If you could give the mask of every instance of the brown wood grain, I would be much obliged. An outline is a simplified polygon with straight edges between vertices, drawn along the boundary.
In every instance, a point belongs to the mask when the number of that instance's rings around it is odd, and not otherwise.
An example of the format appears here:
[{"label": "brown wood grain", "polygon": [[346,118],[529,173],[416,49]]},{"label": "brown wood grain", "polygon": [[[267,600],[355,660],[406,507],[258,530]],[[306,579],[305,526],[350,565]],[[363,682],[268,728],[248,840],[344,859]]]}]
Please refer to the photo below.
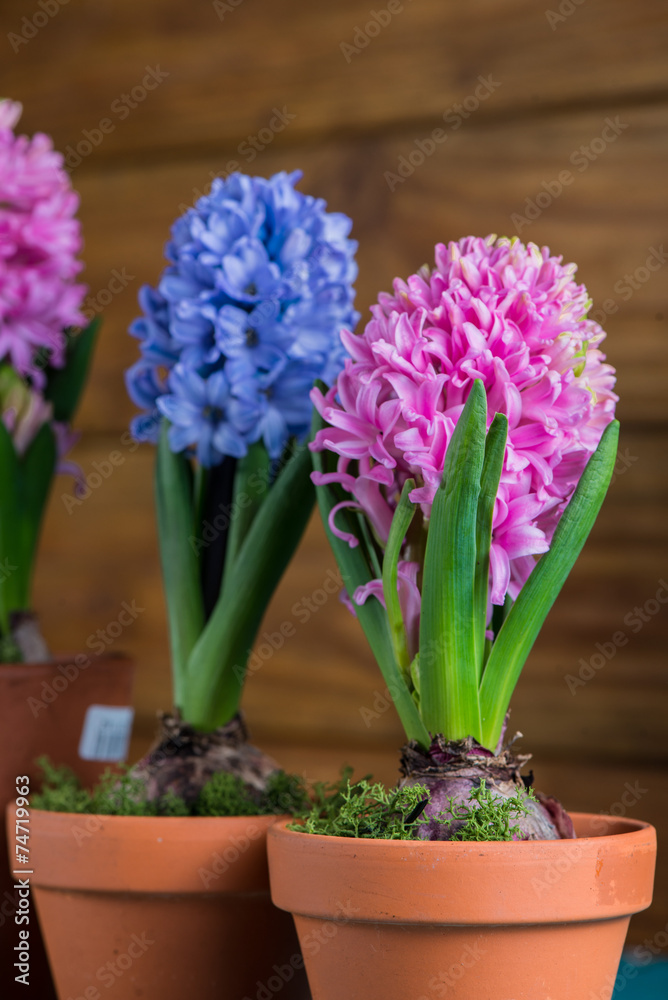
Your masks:
[{"label": "brown wood grain", "polygon": [[[666,759],[668,700],[664,652],[668,633],[668,533],[662,512],[668,491],[667,465],[656,461],[656,436],[649,430],[626,431],[621,455],[634,460],[620,469],[597,524],[532,653],[515,697],[513,722],[542,750],[571,757],[584,753],[599,760]],[[153,449],[146,445],[136,447],[125,437],[110,435],[78,447],[78,458],[93,485],[87,498],[75,504],[68,480],[58,480],[51,504],[38,575],[37,604],[53,648],[91,647],[119,613],[122,601],[135,602],[142,612],[113,645],[136,654],[140,666],[136,701],[142,732],[152,729],[155,710],[169,705],[168,649],[155,534],[152,493]],[[250,722],[260,736],[271,740],[292,739],[304,744],[371,747],[395,745],[401,734],[396,716],[384,697],[384,686],[357,622],[338,601],[336,567],[317,516],[270,606],[257,645],[244,701]],[[283,621],[295,625],[295,636],[281,644],[277,638]],[[657,511],[654,520],[647,520],[648,506]]]},{"label": "brown wood grain", "polygon": [[[384,177],[426,132],[414,129],[395,136],[300,147],[287,151],[267,149],[256,168],[264,173],[301,166],[305,172],[302,188],[327,198],[332,209],[350,213],[359,244],[358,305],[365,319],[378,291],[388,289],[395,275],[406,275],[433,257],[433,244],[469,234],[514,233],[512,215],[524,215],[527,203],[568,168],[571,154],[600,135],[605,118],[616,116],[615,108],[535,121],[482,126],[473,123],[455,134],[392,192]],[[531,224],[521,225],[520,235],[577,262],[579,278],[589,287],[597,317],[609,332],[607,347],[610,361],[620,370],[621,418],[649,421],[668,419],[668,349],[666,300],[668,199],[664,179],[668,148],[668,117],[663,107],[635,106],[618,115],[627,128],[582,172],[570,163],[573,181]],[[210,184],[210,174],[221,170],[221,159],[194,159],[190,164],[136,166],[73,177],[81,192],[87,263],[85,276],[91,291],[87,307],[103,316],[102,339],[78,423],[85,430],[123,429],[134,411],[123,386],[123,371],[138,355],[136,342],[126,334],[128,324],[138,311],[137,293],[142,283],[156,283],[165,264],[162,251],[173,218]]]},{"label": "brown wood grain", "polygon": [[[357,0],[329,3],[294,0],[243,0],[219,18],[210,0],[70,0],[24,45],[10,39],[39,8],[19,0],[5,0],[0,13],[0,93],[25,101],[24,129],[50,131],[60,148],[77,145],[107,117],[112,129],[70,171],[82,200],[89,305],[104,317],[102,337],[77,423],[84,435],[76,454],[94,486],[81,505],[71,503],[71,484],[58,479],[52,496],[37,574],[35,600],[53,649],[93,649],[127,602],[141,611],[113,645],[137,657],[135,757],[151,738],[156,710],[170,704],[167,636],[155,534],[152,491],[153,450],[132,445],[125,431],[132,412],[122,374],[138,353],[127,331],[141,283],[156,281],[164,265],[162,250],[172,219],[234,163],[259,175],[301,167],[304,188],[352,216],[359,249],[358,305],[364,316],[379,291],[431,258],[434,243],[472,234],[518,234],[579,263],[579,276],[606,317],[608,359],[618,368],[622,433],[617,477],[590,540],[535,645],[513,701],[512,727],[521,729],[540,785],[574,809],[610,811],[629,782],[645,788],[633,812],[655,822],[663,839],[668,833],[666,654],[668,615],[656,596],[668,578],[668,465],[666,461],[668,346],[667,268],[645,269],[648,257],[668,249],[666,166],[668,159],[668,17],[664,0],[587,0],[550,26],[545,5],[526,0],[473,0],[466,4],[405,0],[401,11],[348,63],[341,49],[369,19],[370,5]],[[258,643],[243,704],[255,738],[286,766],[314,778],[334,777],[343,760],[393,781],[401,730],[358,624],[325,587],[336,567],[316,517],[261,626],[270,637],[288,619],[298,626],[294,638],[274,652]],[[655,905],[632,923],[632,943],[651,937],[668,924],[668,872],[661,856]],[[117,102],[158,65],[169,75],[126,113]],[[445,136],[407,178],[397,180],[398,167],[440,128]],[[266,134],[276,107],[293,116],[282,130]],[[492,93],[473,110],[480,77],[493,80]],[[443,117],[468,98],[468,118]],[[259,135],[262,148],[253,159],[248,137]],[[591,679],[575,685],[582,668]]]},{"label": "brown wood grain", "polygon": [[[466,5],[406,0],[388,24],[347,60],[341,43],[354,44],[357,26],[363,29],[370,19],[370,6],[360,0],[307,3],[302,0],[245,0],[220,19],[212,3],[199,0],[185,5],[177,0],[95,0],[72,0],[26,44],[6,40],[0,91],[27,102],[26,125],[52,131],[61,147],[77,143],[106,116],[115,126],[82,168],[87,172],[111,156],[166,151],[180,155],[196,146],[218,149],[248,165],[243,140],[269,124],[276,105],[297,116],[276,141],[390,128],[404,122],[437,117],[475,92],[480,75],[498,82],[494,95],[482,105],[481,115],[510,114],[610,98],[661,93],[668,83],[665,55],[668,25],[662,0],[589,0],[562,22],[550,25],[545,6],[526,0],[474,0]],[[114,102],[140,84],[148,67],[159,66],[170,75],[134,107],[114,113]],[[2,13],[3,35],[18,34],[29,8],[19,0],[5,0]]]}]

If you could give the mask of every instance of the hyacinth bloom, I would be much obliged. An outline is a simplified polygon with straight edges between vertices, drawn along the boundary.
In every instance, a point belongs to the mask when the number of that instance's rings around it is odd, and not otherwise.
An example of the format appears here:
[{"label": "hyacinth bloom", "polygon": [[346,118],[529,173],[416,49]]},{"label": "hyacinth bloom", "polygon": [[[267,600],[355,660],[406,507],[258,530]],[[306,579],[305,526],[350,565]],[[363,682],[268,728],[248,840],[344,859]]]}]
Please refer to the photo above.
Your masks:
[{"label": "hyacinth bloom", "polygon": [[83,265],[76,259],[82,245],[80,224],[76,216],[78,198],[63,167],[63,159],[47,135],[17,136],[14,131],[23,109],[19,103],[0,100],[0,439],[0,479],[6,484],[0,504],[0,527],[6,560],[13,570],[0,578],[0,659],[4,662],[46,659],[50,657],[31,609],[31,586],[41,524],[53,477],[56,472],[72,474],[80,487],[83,476],[78,466],[64,458],[77,438],[70,425],[90,363],[97,324],[88,325],[80,309],[86,288],[75,280]]},{"label": "hyacinth bloom", "polygon": [[66,327],[86,325],[80,309],[86,287],[74,281],[83,265],[76,259],[82,244],[79,221],[74,217],[78,207],[78,198],[63,167],[62,155],[54,150],[49,136],[39,133],[30,138],[13,134],[22,109],[18,102],[0,101],[0,360],[7,359],[20,375],[29,377],[37,388],[45,385],[44,367],[36,362],[41,352],[48,351],[50,365],[57,368],[65,364],[66,339],[64,333]]},{"label": "hyacinth bloom", "polygon": [[[497,411],[508,418],[508,439],[494,514],[490,566],[490,602],[503,605],[506,593],[514,600],[535,565],[535,557],[547,551],[558,520],[615,409],[614,373],[599,349],[605,333],[586,316],[589,303],[585,288],[574,281],[575,268],[534,245],[492,236],[485,239],[472,237],[436,247],[435,267],[394,283],[394,295],[382,294],[362,335],[345,332],[342,339],[350,355],[338,380],[325,395],[314,389],[313,399],[327,426],[318,433],[312,448],[329,450],[339,455],[338,472],[314,477],[316,482],[338,482],[368,517],[381,542],[385,542],[403,483],[411,476],[417,482],[410,499],[419,503],[426,523],[443,472],[448,446],[474,379],[481,379],[487,396],[489,424]],[[355,596],[364,601],[370,591],[366,588]],[[336,511],[330,520],[336,532]]]},{"label": "hyacinth bloom", "polygon": [[526,758],[515,758],[503,742],[510,698],[538,632],[590,532],[611,478],[616,455],[618,424],[614,419],[614,374],[599,351],[604,331],[587,317],[587,292],[574,281],[574,268],[535,246],[492,236],[436,246],[435,266],[394,284],[394,295],[381,295],[362,335],[342,334],[349,356],[335,384],[325,392],[315,389],[314,479],[320,506],[348,594],[376,657],[410,742],[401,759],[404,781],[425,783],[430,791],[427,837],[447,840],[456,811],[485,778],[490,781],[495,800],[520,795],[527,807],[516,835],[529,840],[574,836],[572,824],[558,801],[541,797],[528,802],[519,769]]},{"label": "hyacinth bloom", "polygon": [[195,455],[204,467],[220,465],[224,457],[243,458],[252,444],[262,440],[272,458],[277,460],[291,436],[302,440],[309,430],[312,408],[308,393],[317,377],[331,382],[344,362],[339,330],[356,323],[358,316],[352,307],[356,244],[347,238],[352,223],[345,215],[325,212],[325,203],[294,189],[302,173],[279,173],[267,180],[238,174],[214,180],[211,191],[175,222],[166,252],[169,263],[156,290],[145,286],[139,296],[144,315],[133,323],[130,332],[140,340],[141,359],[127,372],[128,393],[145,412],[132,423],[137,439],[157,442],[161,415],[170,420],[170,445],[174,451]]},{"label": "hyacinth bloom", "polygon": [[231,722],[239,706],[247,661],[265,608],[302,535],[314,504],[311,455],[305,444],[314,417],[310,393],[316,380],[334,381],[342,367],[345,351],[339,333],[359,319],[353,307],[356,243],[348,238],[352,223],[346,215],[326,211],[326,202],[296,190],[301,171],[264,178],[238,174],[215,179],[209,192],[174,223],[165,253],[169,262],[156,288],[145,286],[140,293],[141,316],[129,328],[140,344],[141,357],[125,375],[130,396],[144,412],[132,422],[135,438],[157,443],[156,488],[159,533],[170,625],[175,704],[182,721],[208,733]]}]

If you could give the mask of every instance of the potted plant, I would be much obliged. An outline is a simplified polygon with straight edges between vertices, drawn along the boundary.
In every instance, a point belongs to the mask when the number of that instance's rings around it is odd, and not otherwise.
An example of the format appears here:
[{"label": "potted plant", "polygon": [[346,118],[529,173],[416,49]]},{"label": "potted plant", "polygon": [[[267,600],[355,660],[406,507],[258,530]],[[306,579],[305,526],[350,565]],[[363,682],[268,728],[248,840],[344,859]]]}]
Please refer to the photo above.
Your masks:
[{"label": "potted plant", "polygon": [[[295,190],[300,172],[263,179],[236,174],[213,181],[212,190],[175,222],[166,252],[169,263],[156,289],[145,287],[139,295],[144,314],[130,329],[141,345],[141,358],[128,373],[128,391],[145,412],[133,422],[135,437],[157,443],[156,484],[157,519],[170,634],[174,705],[152,750],[133,768],[131,779],[143,787],[141,810],[159,815],[104,815],[99,832],[76,842],[74,817],[66,812],[32,811],[36,896],[61,996],[79,996],[100,988],[100,973],[129,928],[146,928],[152,946],[132,968],[132,984],[147,998],[194,992],[200,997],[253,997],[278,975],[283,997],[305,996],[305,978],[291,919],[270,904],[265,840],[267,828],[285,808],[279,798],[268,808],[269,785],[281,773],[276,763],[249,743],[239,708],[247,660],[267,605],[301,537],[316,501],[306,443],[313,413],[309,393],[316,378],[334,379],[343,360],[339,329],[356,321],[352,285],[356,271],[348,217],[326,211],[324,202]],[[210,810],[206,803],[212,784],[223,774],[222,798],[234,798]],[[109,986],[125,996],[126,979]]]},{"label": "potted plant", "polygon": [[349,356],[333,388],[313,393],[318,415],[313,447],[319,504],[352,606],[373,650],[408,737],[401,759],[402,785],[421,794],[387,840],[367,818],[372,804],[363,788],[357,799],[359,837],[353,838],[338,814],[309,834],[279,822],[268,837],[273,901],[294,914],[300,937],[321,932],[331,940],[305,957],[314,1000],[339,997],[392,1000],[446,996],[499,1000],[567,1000],[604,995],[618,964],[630,915],[651,903],[655,833],[646,823],[568,814],[555,799],[528,791],[506,730],[509,702],[528,653],[594,522],[612,474],[618,444],[613,372],[599,350],[604,331],[587,317],[587,292],[574,281],[575,268],[533,245],[492,236],[436,246],[436,261],[380,297],[363,335],[342,334]]},{"label": "potted plant", "polygon": [[[96,335],[96,324],[86,325],[80,307],[86,288],[75,280],[83,265],[76,259],[81,246],[80,224],[75,215],[79,201],[49,137],[40,133],[30,138],[13,133],[22,110],[20,103],[0,100],[0,782],[2,808],[16,796],[16,776],[35,777],[34,757],[45,752],[72,765],[85,783],[93,782],[107,761],[124,756],[124,739],[111,755],[97,747],[89,708],[130,704],[132,667],[125,657],[78,652],[69,656],[52,656],[41,633],[32,603],[32,582],[41,526],[54,475],[63,473],[81,477],[81,471],[65,457],[77,438],[70,426],[86,378]],[[14,982],[14,913],[17,900],[6,868],[0,882],[0,974],[6,983]],[[33,938],[33,972],[36,980],[40,963],[37,936]],[[89,733],[86,746],[81,745],[87,718]],[[41,983],[46,998],[47,981]]]}]

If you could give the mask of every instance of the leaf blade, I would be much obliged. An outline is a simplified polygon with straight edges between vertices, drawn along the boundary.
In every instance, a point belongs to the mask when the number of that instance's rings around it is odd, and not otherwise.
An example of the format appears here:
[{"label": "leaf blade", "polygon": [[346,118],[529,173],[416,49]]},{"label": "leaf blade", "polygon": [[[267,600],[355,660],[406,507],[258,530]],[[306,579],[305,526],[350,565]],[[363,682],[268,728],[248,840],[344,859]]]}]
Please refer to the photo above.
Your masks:
[{"label": "leaf blade", "polygon": [[480,735],[480,717],[474,632],[476,539],[476,521],[485,446],[486,416],[486,396],[481,381],[475,380],[448,447],[444,473],[432,505],[424,564],[420,629],[420,687],[423,718],[430,731],[442,733],[450,740]]},{"label": "leaf blade", "polygon": [[401,546],[415,515],[417,506],[410,501],[409,494],[415,487],[415,480],[409,479],[404,484],[399,502],[393,516],[382,566],[382,575],[383,591],[393,648],[398,665],[405,677],[410,677],[410,660],[405,626],[398,593],[398,563],[401,552]]},{"label": "leaf blade", "polygon": [[[414,740],[425,749],[429,748],[430,738],[408,686],[396,661],[386,613],[379,601],[370,598],[362,605],[356,606],[356,614],[384,679],[408,739]],[[329,542],[341,574],[344,587],[351,598],[359,587],[367,584],[376,579],[372,571],[373,559],[364,552],[364,533],[356,534],[356,519],[344,510],[339,513],[346,522],[346,528],[362,543],[352,549],[346,541],[336,536],[329,526],[330,513],[339,500],[330,486],[318,485],[315,489],[321,516]],[[316,472],[325,472],[328,453],[313,452],[313,464]],[[314,411],[313,434],[326,425],[318,413]]]},{"label": "leaf blade", "polygon": [[100,317],[96,317],[81,332],[71,337],[68,341],[65,366],[61,368],[50,368],[44,397],[52,402],[55,420],[67,423],[71,421],[81,397],[92,360],[93,353],[101,322]]},{"label": "leaf blade", "polygon": [[270,599],[306,528],[315,500],[315,493],[310,478],[311,461],[307,448],[303,446],[295,452],[283,469],[257,512],[239,552],[234,573],[221,595],[189,658],[187,687],[183,710],[184,719],[197,728],[209,730],[227,722],[237,710],[244,679],[247,658]]},{"label": "leaf blade", "polygon": [[10,635],[9,616],[12,611],[21,610],[21,595],[24,589],[21,576],[24,569],[21,542],[21,516],[19,492],[17,485],[20,481],[19,461],[15,450],[13,441],[4,423],[0,419],[0,561],[2,565],[0,576],[0,620],[4,636]]},{"label": "leaf blade", "polygon": [[475,653],[480,681],[483,672],[487,621],[489,582],[489,569],[493,513],[503,467],[508,427],[507,416],[496,412],[487,435],[481,478],[481,485],[476,518],[476,559],[475,582],[475,633],[476,649]]},{"label": "leaf blade", "polygon": [[21,529],[24,566],[22,566],[24,593],[24,603],[27,607],[30,602],[30,587],[39,538],[46,506],[51,489],[57,465],[57,446],[54,433],[50,424],[43,424],[23,456],[19,461],[19,471],[20,481],[17,485],[21,495]]},{"label": "leaf blade", "polygon": [[492,749],[498,742],[509,703],[525,662],[546,617],[586,541],[599,511],[611,480],[617,453],[619,426],[618,421],[612,421],[604,431],[596,451],[591,456],[574,493],[555,530],[550,550],[541,557],[515,601],[496,639],[486,665],[481,686],[481,703],[484,745]]},{"label": "leaf blade", "polygon": [[[237,461],[233,490],[232,510],[225,557],[223,588],[227,585],[234,571],[240,550],[256,515],[264,500],[269,487],[270,459],[266,448],[262,442],[257,442],[249,447],[247,455]],[[254,479],[259,479],[260,489],[251,485]]]},{"label": "leaf blade", "polygon": [[175,705],[181,709],[185,696],[188,659],[204,625],[204,617],[198,555],[192,545],[193,501],[189,462],[182,453],[176,454],[170,450],[168,438],[168,422],[163,419],[157,451],[155,477],[155,490],[158,534],[165,595],[167,605]]}]

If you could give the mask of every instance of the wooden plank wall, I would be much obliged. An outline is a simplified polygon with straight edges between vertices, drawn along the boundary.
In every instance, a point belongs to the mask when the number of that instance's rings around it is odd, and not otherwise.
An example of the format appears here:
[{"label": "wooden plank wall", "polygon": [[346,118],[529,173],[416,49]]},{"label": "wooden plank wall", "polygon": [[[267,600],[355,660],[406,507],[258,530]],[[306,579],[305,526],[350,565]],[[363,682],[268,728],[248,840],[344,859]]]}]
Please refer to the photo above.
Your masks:
[{"label": "wooden plank wall", "polygon": [[[25,102],[24,128],[52,132],[59,148],[80,151],[69,163],[81,198],[91,303],[105,318],[102,340],[77,424],[84,434],[76,452],[85,472],[109,472],[80,506],[67,505],[70,483],[59,480],[50,505],[35,598],[53,648],[75,648],[116,618],[122,601],[135,601],[142,612],[116,643],[138,658],[136,753],[150,740],[155,710],[169,704],[166,636],[151,497],[152,449],[129,446],[125,431],[132,412],[122,374],[137,352],[126,332],[142,282],[155,282],[163,266],[162,249],[172,218],[234,162],[251,173],[303,168],[304,187],[353,217],[360,246],[359,306],[365,315],[377,292],[431,258],[434,242],[470,234],[516,233],[576,261],[598,309],[606,308],[609,358],[619,369],[620,415],[623,425],[618,475],[591,539],[535,648],[515,698],[513,723],[524,732],[541,787],[560,796],[569,808],[642,815],[668,834],[666,699],[668,541],[666,448],[668,354],[666,293],[668,104],[668,15],[663,0],[557,0],[547,9],[531,0],[379,1],[375,23],[361,0],[307,3],[303,0],[72,0],[64,7],[50,0],[46,24],[37,5],[3,0],[0,92]],[[360,632],[331,591],[335,565],[315,519],[267,615],[264,630],[270,635],[286,620],[297,625],[295,636],[277,651],[259,647],[244,703],[255,738],[285,764],[314,777],[333,776],[344,759],[391,782],[402,733]],[[668,924],[666,862],[661,863],[654,908],[634,920],[632,940],[651,938]],[[403,182],[389,184],[385,175],[438,127],[447,137]],[[281,131],[267,132],[277,110],[284,116]],[[583,665],[588,683],[569,687]],[[249,138],[259,135],[260,150],[252,156]]]}]

